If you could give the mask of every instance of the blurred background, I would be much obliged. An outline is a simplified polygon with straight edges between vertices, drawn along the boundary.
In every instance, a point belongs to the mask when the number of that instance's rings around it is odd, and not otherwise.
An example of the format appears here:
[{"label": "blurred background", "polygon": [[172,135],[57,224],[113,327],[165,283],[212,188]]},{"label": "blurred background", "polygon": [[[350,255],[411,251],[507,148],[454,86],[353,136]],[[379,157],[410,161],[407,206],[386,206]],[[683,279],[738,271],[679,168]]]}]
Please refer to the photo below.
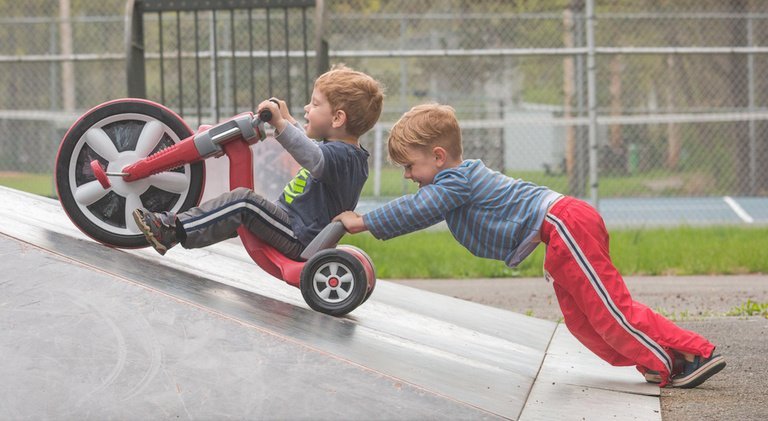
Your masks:
[{"label": "blurred background", "polygon": [[[396,195],[416,191],[386,159],[387,129],[411,106],[432,100],[454,106],[463,129],[466,158],[482,159],[490,168],[592,201],[611,225],[738,224],[768,223],[768,82],[763,76],[768,67],[768,13],[768,2],[753,0],[391,0],[29,0],[0,2],[0,184],[54,197],[53,167],[61,138],[80,115],[101,102],[128,96],[141,96],[163,104],[180,114],[193,129],[250,110],[269,96],[285,98],[300,121],[316,75],[336,63],[344,63],[381,81],[386,89],[385,109],[378,125],[361,140],[372,154],[371,175],[361,202],[362,211]],[[274,198],[295,169],[288,163],[277,165],[280,149],[267,144],[254,147],[262,193]],[[208,196],[227,187],[211,175],[223,164],[210,161]]]}]

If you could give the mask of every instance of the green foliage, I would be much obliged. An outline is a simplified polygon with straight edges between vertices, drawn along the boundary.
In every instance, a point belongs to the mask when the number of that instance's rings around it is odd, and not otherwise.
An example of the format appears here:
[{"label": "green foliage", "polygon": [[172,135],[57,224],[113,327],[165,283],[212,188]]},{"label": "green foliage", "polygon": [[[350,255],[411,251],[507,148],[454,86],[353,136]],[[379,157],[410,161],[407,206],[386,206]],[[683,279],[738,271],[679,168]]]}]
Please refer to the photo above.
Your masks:
[{"label": "green foliage", "polygon": [[727,313],[728,316],[737,316],[741,317],[754,316],[760,316],[768,318],[768,303],[761,303],[755,302],[749,299],[740,306],[734,308]]}]

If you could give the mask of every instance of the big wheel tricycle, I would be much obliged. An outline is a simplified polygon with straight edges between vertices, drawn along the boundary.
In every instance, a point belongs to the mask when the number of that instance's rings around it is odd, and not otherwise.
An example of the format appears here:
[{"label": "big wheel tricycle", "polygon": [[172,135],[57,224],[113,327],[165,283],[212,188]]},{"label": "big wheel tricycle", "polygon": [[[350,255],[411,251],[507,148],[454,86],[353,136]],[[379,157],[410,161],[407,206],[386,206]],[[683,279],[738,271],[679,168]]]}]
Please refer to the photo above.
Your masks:
[{"label": "big wheel tricycle", "polygon": [[[62,139],[56,160],[55,180],[59,199],[67,215],[80,230],[93,239],[109,246],[121,248],[141,248],[149,245],[131,216],[132,210],[142,207],[154,212],[167,211],[182,212],[199,204],[203,194],[205,175],[204,160],[225,155],[229,158],[229,188],[254,187],[252,146],[266,138],[264,122],[272,119],[270,114],[256,116],[248,111],[214,126],[202,126],[195,132],[174,112],[160,104],[143,99],[127,98],[104,103],[89,110],[74,123]],[[345,231],[339,222],[328,225],[303,252],[300,260],[291,260],[241,226],[238,235],[251,258],[269,274],[299,288],[307,304],[314,310],[334,316],[345,315],[363,303],[372,294],[376,282],[373,262],[363,250],[349,245],[336,245]]]}]

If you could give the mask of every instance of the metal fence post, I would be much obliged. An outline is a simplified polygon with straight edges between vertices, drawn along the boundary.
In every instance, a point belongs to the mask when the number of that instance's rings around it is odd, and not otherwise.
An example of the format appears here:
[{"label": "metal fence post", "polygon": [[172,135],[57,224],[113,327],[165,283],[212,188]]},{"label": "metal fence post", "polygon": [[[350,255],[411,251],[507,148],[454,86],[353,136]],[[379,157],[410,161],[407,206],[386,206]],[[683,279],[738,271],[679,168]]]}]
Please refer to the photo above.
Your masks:
[{"label": "metal fence post", "polygon": [[382,163],[383,157],[382,158],[383,145],[383,130],[382,125],[377,124],[374,128],[374,177],[373,194],[377,199],[381,194]]},{"label": "metal fence post", "polygon": [[325,2],[324,0],[316,0],[315,5],[315,36],[316,44],[315,48],[316,66],[316,77],[326,72],[330,68],[329,57],[329,47],[327,42],[324,38],[325,27],[326,23]]},{"label": "metal fence post", "polygon": [[[747,56],[748,76],[748,111],[750,115],[749,124],[749,183],[748,191],[751,196],[757,193],[757,157],[756,124],[755,120],[752,116],[755,111],[756,102],[755,101],[755,65],[754,54],[750,52]],[[749,47],[754,47],[754,36],[753,17],[751,12],[747,16],[747,38]]]},{"label": "metal fence post", "polygon": [[144,53],[142,0],[128,0],[126,3],[126,33],[125,37],[126,43],[126,54],[127,92],[129,97],[140,98],[146,98],[145,66]]},{"label": "metal fence post", "polygon": [[594,13],[594,0],[587,0],[586,4],[587,24],[586,28],[587,44],[587,72],[588,106],[589,130],[589,173],[590,197],[594,207],[598,209],[598,153],[597,130],[596,72],[595,55],[594,22],[595,18]]}]

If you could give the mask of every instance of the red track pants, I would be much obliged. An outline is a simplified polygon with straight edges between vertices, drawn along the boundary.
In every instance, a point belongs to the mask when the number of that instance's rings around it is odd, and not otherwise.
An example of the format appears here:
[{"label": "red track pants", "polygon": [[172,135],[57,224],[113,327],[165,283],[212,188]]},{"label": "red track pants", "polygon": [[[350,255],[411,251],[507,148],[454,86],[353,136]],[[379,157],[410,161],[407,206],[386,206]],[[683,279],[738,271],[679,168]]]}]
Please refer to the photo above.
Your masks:
[{"label": "red track pants", "polygon": [[568,329],[579,341],[602,359],[615,366],[637,366],[639,371],[656,370],[662,374],[662,387],[667,383],[674,359],[672,349],[709,358],[715,346],[698,334],[681,328],[644,305],[633,300],[620,274],[613,264],[609,254],[609,237],[603,221],[598,212],[587,203],[578,199],[566,196],[554,204],[546,216],[541,233],[542,241],[547,245],[544,269],[552,279],[556,295]]}]

